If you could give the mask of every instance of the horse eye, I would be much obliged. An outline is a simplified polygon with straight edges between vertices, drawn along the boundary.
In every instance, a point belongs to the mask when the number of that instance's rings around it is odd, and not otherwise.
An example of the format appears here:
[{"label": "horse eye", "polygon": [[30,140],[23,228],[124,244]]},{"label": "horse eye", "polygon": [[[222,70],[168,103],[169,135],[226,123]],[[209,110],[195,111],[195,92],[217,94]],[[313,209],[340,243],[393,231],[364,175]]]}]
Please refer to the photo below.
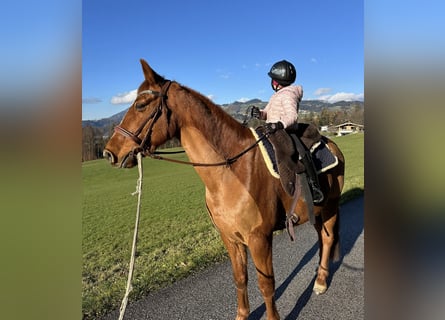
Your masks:
[{"label": "horse eye", "polygon": [[145,101],[141,101],[143,102],[139,102],[135,104],[135,106],[136,110],[141,111],[142,111],[146,108],[147,104]]}]

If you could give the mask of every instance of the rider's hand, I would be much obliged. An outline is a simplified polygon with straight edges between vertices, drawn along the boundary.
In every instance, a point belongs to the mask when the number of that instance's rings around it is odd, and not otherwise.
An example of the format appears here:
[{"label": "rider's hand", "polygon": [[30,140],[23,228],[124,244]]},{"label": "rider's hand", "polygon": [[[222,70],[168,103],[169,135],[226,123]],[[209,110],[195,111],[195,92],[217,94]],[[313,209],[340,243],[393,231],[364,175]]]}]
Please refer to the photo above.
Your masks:
[{"label": "rider's hand", "polygon": [[264,125],[265,133],[268,134],[272,134],[276,132],[277,130],[284,129],[284,126],[282,122],[277,122],[275,123],[267,123]]},{"label": "rider's hand", "polygon": [[255,106],[252,106],[251,113],[251,117],[254,118],[260,119],[261,113],[259,108]]}]

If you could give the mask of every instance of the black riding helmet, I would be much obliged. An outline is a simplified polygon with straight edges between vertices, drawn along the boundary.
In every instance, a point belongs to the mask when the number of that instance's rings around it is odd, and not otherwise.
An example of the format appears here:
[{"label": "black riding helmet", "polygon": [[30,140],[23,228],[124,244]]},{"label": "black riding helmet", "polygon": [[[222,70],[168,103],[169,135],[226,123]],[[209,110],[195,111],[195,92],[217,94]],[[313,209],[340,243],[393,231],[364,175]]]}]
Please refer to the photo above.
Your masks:
[{"label": "black riding helmet", "polygon": [[295,68],[293,64],[285,60],[281,60],[283,61],[276,62],[271,68],[268,74],[271,78],[283,86],[287,86],[293,83],[296,79],[296,72]]}]

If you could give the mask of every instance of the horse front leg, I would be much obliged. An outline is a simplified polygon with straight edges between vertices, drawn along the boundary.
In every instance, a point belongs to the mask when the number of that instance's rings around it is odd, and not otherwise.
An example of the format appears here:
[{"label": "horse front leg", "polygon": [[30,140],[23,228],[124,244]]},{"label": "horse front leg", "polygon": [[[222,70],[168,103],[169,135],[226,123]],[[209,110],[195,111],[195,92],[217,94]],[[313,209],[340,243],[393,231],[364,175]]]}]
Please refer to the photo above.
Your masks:
[{"label": "horse front leg", "polygon": [[315,225],[318,235],[320,250],[319,256],[320,256],[318,269],[317,272],[317,277],[314,284],[313,290],[317,295],[325,293],[327,289],[327,279],[329,275],[329,271],[330,257],[331,257],[334,243],[338,243],[338,228],[337,223],[338,211],[338,207],[336,208],[331,206],[329,210],[326,209],[330,206],[324,209],[321,215],[321,220],[317,220]]},{"label": "horse front leg", "polygon": [[259,234],[254,234],[249,237],[248,246],[257,271],[258,285],[263,297],[265,303],[267,319],[270,320],[279,320],[280,318],[277,310],[274,296],[275,290],[275,281],[272,260],[272,235],[267,236]]},{"label": "horse front leg", "polygon": [[248,298],[247,285],[248,281],[247,264],[247,255],[246,246],[241,243],[236,243],[229,239],[221,233],[221,237],[230,257],[233,273],[234,281],[236,286],[237,296],[237,313],[236,320],[247,320],[250,312],[250,307]]}]

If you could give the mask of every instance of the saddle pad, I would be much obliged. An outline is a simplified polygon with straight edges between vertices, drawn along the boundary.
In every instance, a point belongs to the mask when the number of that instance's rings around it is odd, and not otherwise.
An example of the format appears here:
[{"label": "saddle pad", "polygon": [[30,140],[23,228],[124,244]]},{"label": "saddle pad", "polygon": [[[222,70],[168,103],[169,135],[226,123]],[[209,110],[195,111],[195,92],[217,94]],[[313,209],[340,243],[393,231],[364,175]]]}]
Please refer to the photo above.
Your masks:
[{"label": "saddle pad", "polygon": [[[271,175],[279,180],[280,176],[278,171],[276,159],[273,147],[269,140],[266,138],[261,141],[258,145],[260,149],[264,159],[267,167]],[[258,140],[261,134],[256,132],[256,129],[252,128],[249,128],[254,136],[255,140]]]},{"label": "saddle pad", "polygon": [[[311,150],[312,158],[313,162],[318,174],[322,173],[334,167],[338,164],[338,158],[333,155],[327,144],[326,138],[322,136],[321,140],[312,146]],[[272,176],[276,178],[280,177],[277,166],[277,163],[274,150],[272,145],[267,138],[262,140],[259,144],[260,149],[267,166]],[[251,131],[256,140],[258,140],[261,134],[254,128],[250,128]]]},{"label": "saddle pad", "polygon": [[313,162],[318,174],[322,173],[334,167],[338,164],[338,158],[333,155],[327,143],[326,137],[322,136],[321,140],[317,143],[312,146],[311,150],[312,158]]}]

